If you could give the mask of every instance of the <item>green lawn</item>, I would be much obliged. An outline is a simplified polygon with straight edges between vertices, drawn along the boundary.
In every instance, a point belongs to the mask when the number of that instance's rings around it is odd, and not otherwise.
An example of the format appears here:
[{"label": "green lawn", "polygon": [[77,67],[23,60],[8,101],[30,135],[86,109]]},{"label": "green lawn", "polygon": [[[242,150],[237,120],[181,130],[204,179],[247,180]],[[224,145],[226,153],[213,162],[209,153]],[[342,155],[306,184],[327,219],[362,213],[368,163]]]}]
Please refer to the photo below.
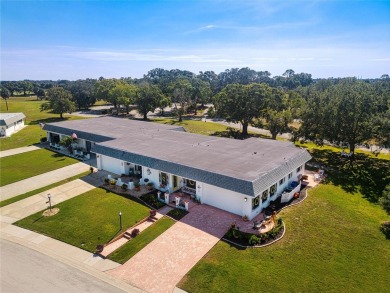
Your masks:
[{"label": "green lawn", "polygon": [[[295,145],[306,148],[310,151],[318,150],[323,151],[331,151],[337,153],[339,156],[343,149],[338,147],[330,146],[329,145],[319,146],[314,143],[310,142],[300,143],[302,142],[296,142]],[[375,158],[379,159],[390,160],[390,154],[381,153],[377,156],[367,149],[368,150],[363,150],[357,149],[354,154],[363,154],[371,158]],[[348,153],[350,149],[344,149],[344,151]]]},{"label": "green lawn", "polygon": [[153,119],[153,122],[158,122],[156,123],[175,125],[179,127],[180,126],[184,127],[188,132],[206,135],[214,135],[217,133],[226,131],[227,127],[223,125],[215,123],[207,122],[207,123],[197,120],[183,120],[182,122],[178,122],[177,119],[173,120],[173,119]]},{"label": "green lawn", "polygon": [[171,218],[163,217],[151,226],[141,233],[135,238],[128,242],[123,246],[110,255],[108,258],[116,262],[123,264],[146,246],[175,223]]},{"label": "green lawn", "polygon": [[149,208],[146,207],[132,200],[99,188],[97,188],[54,206],[60,209],[59,213],[50,217],[42,217],[42,211],[19,221],[15,223],[16,225],[51,237],[89,251],[94,252],[98,244],[103,244],[109,241],[119,233],[119,212],[122,211],[122,221],[124,230],[134,225],[139,221],[149,215]]},{"label": "green lawn", "polygon": [[0,178],[0,186],[2,186],[28,178],[44,173],[77,163],[78,161],[72,158],[44,149],[37,150],[6,157],[0,158],[1,177]]},{"label": "green lawn", "polygon": [[91,173],[88,171],[60,181],[50,185],[22,194],[2,201],[0,201],[0,207],[2,207],[13,203],[29,197],[45,191],[64,184],[83,177]]},{"label": "green lawn", "polygon": [[259,249],[251,249],[241,250],[221,241],[180,281],[179,287],[189,292],[352,292],[387,292],[389,288],[390,256],[390,243],[379,230],[380,223],[390,217],[378,206],[370,203],[362,198],[360,194],[352,195],[333,185],[322,185],[309,192],[309,196],[301,205],[284,210],[280,214],[286,223],[287,231],[284,238],[271,246]]},{"label": "green lawn", "polygon": [[[59,114],[54,114],[46,111],[40,112],[40,105],[45,102],[38,100],[34,97],[13,97],[8,100],[9,111],[10,113],[17,112],[22,112],[26,115],[25,124],[29,126],[12,135],[11,137],[3,138],[0,141],[0,151],[31,145],[39,143],[41,137],[46,137],[46,132],[41,129],[39,122],[45,123],[56,122],[66,120],[83,119],[83,117],[69,116],[68,114],[64,114],[65,118],[62,120],[59,119]],[[2,98],[0,101],[0,112],[7,113],[5,103]]]}]

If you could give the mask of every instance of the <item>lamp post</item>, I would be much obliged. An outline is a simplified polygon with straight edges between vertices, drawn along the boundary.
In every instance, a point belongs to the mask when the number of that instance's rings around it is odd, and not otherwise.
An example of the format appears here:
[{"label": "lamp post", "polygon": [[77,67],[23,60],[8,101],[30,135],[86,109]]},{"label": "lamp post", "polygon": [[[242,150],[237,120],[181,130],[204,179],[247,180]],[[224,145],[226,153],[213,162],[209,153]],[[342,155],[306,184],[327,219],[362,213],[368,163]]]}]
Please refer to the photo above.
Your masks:
[{"label": "lamp post", "polygon": [[46,196],[48,197],[48,201],[45,203],[49,203],[49,209],[51,213],[51,194],[50,193]]},{"label": "lamp post", "polygon": [[120,226],[120,230],[122,230],[122,213],[120,210],[119,214]]}]

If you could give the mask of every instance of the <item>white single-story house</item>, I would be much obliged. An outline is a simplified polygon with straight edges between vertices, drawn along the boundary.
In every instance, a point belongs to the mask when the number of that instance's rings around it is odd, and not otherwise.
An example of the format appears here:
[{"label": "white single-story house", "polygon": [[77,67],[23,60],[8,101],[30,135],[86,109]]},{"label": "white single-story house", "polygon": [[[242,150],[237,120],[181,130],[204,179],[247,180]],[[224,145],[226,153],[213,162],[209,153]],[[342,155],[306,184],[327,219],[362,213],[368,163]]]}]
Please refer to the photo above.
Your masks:
[{"label": "white single-story house", "polygon": [[10,136],[21,129],[25,126],[24,121],[26,117],[23,113],[0,113],[0,137],[6,136]]},{"label": "white single-story house", "polygon": [[85,151],[96,153],[97,169],[109,171],[116,174],[127,174],[135,172],[157,185],[171,192],[181,189],[185,192],[194,195],[200,202],[252,219],[272,202],[281,197],[282,202],[290,200],[300,188],[300,180],[304,171],[305,163],[312,158],[306,150],[295,146],[290,142],[253,138],[241,140],[187,133],[182,127],[110,117],[103,117],[46,124],[44,128],[51,143],[57,143],[65,137],[76,133],[78,146]]}]

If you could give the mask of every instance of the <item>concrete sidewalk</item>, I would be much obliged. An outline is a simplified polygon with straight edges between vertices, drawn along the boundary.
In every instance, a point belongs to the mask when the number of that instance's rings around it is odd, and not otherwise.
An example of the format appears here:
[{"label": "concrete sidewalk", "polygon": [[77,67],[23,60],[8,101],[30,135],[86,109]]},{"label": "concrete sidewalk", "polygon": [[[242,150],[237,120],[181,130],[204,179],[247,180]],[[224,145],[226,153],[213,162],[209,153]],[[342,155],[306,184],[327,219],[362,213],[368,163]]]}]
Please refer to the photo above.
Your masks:
[{"label": "concrete sidewalk", "polygon": [[1,201],[30,191],[35,190],[68,178],[87,171],[89,170],[90,166],[84,163],[81,162],[74,164],[55,170],[42,174],[23,180],[10,184],[0,187],[0,199]]},{"label": "concrete sidewalk", "polygon": [[46,203],[48,198],[46,197],[50,193],[51,195],[52,205],[54,205],[72,198],[95,188],[96,187],[82,180],[78,179],[73,181],[72,181],[27,198],[8,205],[0,208],[0,221],[11,224],[17,221],[33,214],[39,211],[46,209],[48,206]]},{"label": "concrete sidewalk", "polygon": [[142,292],[141,290],[123,282],[114,279],[103,272],[116,268],[121,265],[112,261],[104,259],[91,253],[65,243],[37,233],[12,225],[16,221],[47,208],[47,193],[51,194],[53,204],[57,204],[79,195],[96,187],[82,180],[78,179],[73,181],[11,204],[4,207],[0,208],[0,237],[5,239],[33,249],[85,272],[128,292]]},{"label": "concrete sidewalk", "polygon": [[40,149],[39,147],[35,146],[29,146],[25,147],[22,147],[8,150],[2,151],[0,151],[0,158],[1,158],[18,154],[23,153]]}]

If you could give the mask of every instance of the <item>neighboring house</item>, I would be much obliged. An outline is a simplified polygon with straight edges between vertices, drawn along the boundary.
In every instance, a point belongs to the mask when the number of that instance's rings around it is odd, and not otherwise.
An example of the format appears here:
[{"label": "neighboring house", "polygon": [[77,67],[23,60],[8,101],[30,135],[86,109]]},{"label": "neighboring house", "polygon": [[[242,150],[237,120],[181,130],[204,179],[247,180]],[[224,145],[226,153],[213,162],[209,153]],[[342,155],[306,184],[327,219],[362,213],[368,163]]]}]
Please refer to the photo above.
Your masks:
[{"label": "neighboring house", "polygon": [[[106,170],[116,174],[140,173],[143,178],[147,178],[157,186],[165,187],[170,192],[180,189],[195,196],[203,203],[252,219],[287,189],[288,192],[283,194],[283,199],[292,198],[293,194],[300,188],[300,179],[304,171],[304,164],[312,158],[305,149],[296,147],[290,142],[286,142],[255,138],[240,140],[187,133],[182,127],[110,117],[92,119],[78,120],[46,124],[43,129],[47,131],[48,140],[53,143],[57,143],[65,137],[76,133],[78,146],[86,151],[96,153],[98,169]],[[293,181],[297,185],[291,191],[288,188]]]},{"label": "neighboring house", "polygon": [[23,113],[0,113],[0,137],[7,136],[7,137],[18,131],[24,127],[24,121],[26,117]]}]

